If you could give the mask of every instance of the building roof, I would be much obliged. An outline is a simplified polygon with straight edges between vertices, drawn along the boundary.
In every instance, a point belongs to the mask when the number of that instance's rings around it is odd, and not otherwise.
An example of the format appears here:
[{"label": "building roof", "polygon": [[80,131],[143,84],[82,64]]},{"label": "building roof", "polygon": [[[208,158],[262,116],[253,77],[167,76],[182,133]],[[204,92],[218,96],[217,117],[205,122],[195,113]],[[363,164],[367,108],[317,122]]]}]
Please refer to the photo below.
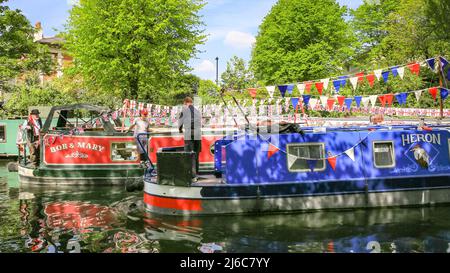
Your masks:
[{"label": "building roof", "polygon": [[65,39],[64,38],[56,37],[49,37],[47,38],[43,38],[39,40],[35,41],[42,44],[61,44],[65,43]]}]

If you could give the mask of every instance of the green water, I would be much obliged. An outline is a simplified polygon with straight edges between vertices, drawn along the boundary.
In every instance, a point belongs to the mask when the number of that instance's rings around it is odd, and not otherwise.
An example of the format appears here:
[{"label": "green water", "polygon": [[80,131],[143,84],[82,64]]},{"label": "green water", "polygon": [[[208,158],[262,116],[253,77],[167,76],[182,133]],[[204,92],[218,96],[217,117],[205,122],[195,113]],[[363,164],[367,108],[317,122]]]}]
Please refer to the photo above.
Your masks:
[{"label": "green water", "polygon": [[76,188],[59,189],[22,187],[18,181],[17,173],[8,173],[5,167],[7,162],[0,162],[0,236],[0,252],[185,252],[342,252],[450,252],[450,206],[419,208],[383,209],[254,216],[229,216],[194,218],[166,217],[146,214],[142,209],[142,193],[127,193],[121,188],[96,188],[84,189]]}]

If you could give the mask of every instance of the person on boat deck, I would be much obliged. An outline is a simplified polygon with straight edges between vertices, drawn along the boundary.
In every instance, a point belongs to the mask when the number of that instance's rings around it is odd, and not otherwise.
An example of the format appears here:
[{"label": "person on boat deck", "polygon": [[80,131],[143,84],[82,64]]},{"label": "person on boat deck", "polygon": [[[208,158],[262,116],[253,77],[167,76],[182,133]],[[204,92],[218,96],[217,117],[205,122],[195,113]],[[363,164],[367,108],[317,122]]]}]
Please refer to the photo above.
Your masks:
[{"label": "person on boat deck", "polygon": [[42,121],[39,116],[40,112],[36,109],[33,109],[30,113],[30,115],[26,123],[25,127],[27,134],[27,143],[30,153],[30,162],[33,167],[37,167],[40,162],[40,131],[42,127]]},{"label": "person on boat deck", "polygon": [[383,123],[384,121],[384,116],[382,114],[379,114],[375,115],[371,115],[370,118],[370,123],[373,125],[379,125]]},{"label": "person on boat deck", "polygon": [[[193,105],[193,99],[187,96],[184,100],[184,105],[182,111],[178,120],[178,124],[179,132],[184,134],[184,152],[194,152],[195,156],[193,164],[193,170],[196,173],[192,172],[194,177],[199,173],[199,155],[201,151],[201,114]],[[184,127],[184,133],[182,132]]]},{"label": "person on boat deck", "polygon": [[25,145],[27,142],[26,143],[26,138],[24,133],[24,129],[26,125],[24,121],[24,124],[20,124],[18,128],[16,139],[16,145],[18,149],[19,153],[18,155],[19,157],[19,163],[24,157]]},{"label": "person on boat deck", "polygon": [[146,148],[148,147],[148,137],[145,135],[140,135],[138,140],[138,135],[144,133],[148,133],[149,131],[150,124],[148,120],[148,109],[144,109],[140,111],[140,117],[135,119],[133,124],[129,127],[128,132],[129,132],[134,129],[134,134],[132,135],[136,138],[137,144],[137,148],[140,155],[141,162],[146,160],[146,155],[145,157],[146,150],[142,149],[141,145],[138,143],[140,139],[140,141],[143,147]]}]

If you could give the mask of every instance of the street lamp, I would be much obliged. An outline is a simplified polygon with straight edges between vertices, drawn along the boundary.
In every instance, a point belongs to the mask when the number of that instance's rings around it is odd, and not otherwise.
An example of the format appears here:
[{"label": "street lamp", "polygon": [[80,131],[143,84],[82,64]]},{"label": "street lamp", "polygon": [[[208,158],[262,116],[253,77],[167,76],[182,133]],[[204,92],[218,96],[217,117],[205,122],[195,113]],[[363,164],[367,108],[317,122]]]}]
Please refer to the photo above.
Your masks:
[{"label": "street lamp", "polygon": [[217,57],[215,58],[216,62],[216,83],[217,87],[219,85],[218,72],[218,65],[219,57]]}]

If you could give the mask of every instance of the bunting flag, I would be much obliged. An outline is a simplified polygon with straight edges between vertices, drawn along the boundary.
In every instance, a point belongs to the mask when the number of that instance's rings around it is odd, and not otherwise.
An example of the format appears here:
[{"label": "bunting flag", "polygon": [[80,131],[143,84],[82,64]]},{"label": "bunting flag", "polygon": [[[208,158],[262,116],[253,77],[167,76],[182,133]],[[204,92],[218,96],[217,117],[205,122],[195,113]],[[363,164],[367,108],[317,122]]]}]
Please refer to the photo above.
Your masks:
[{"label": "bunting flag", "polygon": [[401,97],[404,105],[405,104],[407,103],[407,99],[409,94],[410,93],[405,92],[401,93]]},{"label": "bunting flag", "polygon": [[347,110],[350,110],[351,109],[351,105],[353,101],[353,99],[351,98],[345,98],[345,103]]},{"label": "bunting flag", "polygon": [[432,96],[434,100],[436,100],[437,94],[437,87],[431,87],[433,88],[429,88],[428,90],[431,95]]},{"label": "bunting flag", "polygon": [[294,109],[296,109],[299,101],[299,98],[291,98],[291,102]]},{"label": "bunting flag", "polygon": [[361,99],[362,101],[362,96],[355,96],[354,99],[356,103],[358,109],[359,107],[360,109]]},{"label": "bunting flag", "polygon": [[449,93],[449,90],[445,88],[441,88],[440,93],[442,101],[443,100],[444,100],[448,97]]},{"label": "bunting flag", "polygon": [[348,77],[349,76],[340,76],[339,78],[341,82],[341,86],[344,87],[345,87]]},{"label": "bunting flag", "polygon": [[335,171],[336,169],[336,165],[337,157],[328,157],[327,160],[331,168]]},{"label": "bunting flag", "polygon": [[316,81],[315,86],[319,94],[322,95],[323,90],[324,86],[324,83],[322,82],[317,82]]},{"label": "bunting flag", "polygon": [[429,58],[431,59],[427,59],[426,61],[431,70],[433,70],[434,72],[435,68],[435,59],[433,58]]},{"label": "bunting flag", "polygon": [[335,101],[333,98],[329,98],[328,100],[327,98],[327,106],[329,111],[333,110],[333,108]]},{"label": "bunting flag", "polygon": [[303,102],[305,106],[308,106],[311,96],[312,95],[303,95],[302,98],[303,98]]},{"label": "bunting flag", "polygon": [[450,68],[447,72],[447,80],[450,81]]},{"label": "bunting flag", "polygon": [[387,83],[390,72],[389,70],[387,71],[382,72],[382,76],[385,83]]},{"label": "bunting flag", "polygon": [[375,76],[374,74],[370,74],[366,76],[367,81],[368,80],[370,87],[373,87],[374,85],[375,80]]},{"label": "bunting flag", "polygon": [[398,74],[401,79],[403,79],[404,75],[405,68],[403,67],[399,67],[397,70]]},{"label": "bunting flag", "polygon": [[297,88],[299,91],[300,95],[303,95],[306,87],[304,83],[299,83],[301,84],[297,84]]},{"label": "bunting flag", "polygon": [[349,149],[344,152],[352,161],[355,161],[354,148],[355,147],[353,147]]},{"label": "bunting flag", "polygon": [[362,103],[365,108],[367,108],[371,99],[370,97],[363,97],[362,99]]},{"label": "bunting flag", "polygon": [[410,63],[412,64],[408,64],[407,66],[410,70],[412,74],[414,74],[418,76],[420,72],[420,64],[418,63]]},{"label": "bunting flag", "polygon": [[325,109],[327,108],[327,103],[328,97],[326,96],[320,96],[320,99],[322,107]]},{"label": "bunting flag", "polygon": [[315,109],[317,104],[319,100],[314,98],[310,98],[309,103],[309,104],[311,108],[311,110],[314,110]]},{"label": "bunting flag", "polygon": [[273,99],[273,97],[275,90],[275,86],[266,86],[266,89],[271,99],[272,97]]},{"label": "bunting flag", "polygon": [[395,67],[391,67],[391,70],[393,77],[397,77],[398,75],[398,66],[393,66]]},{"label": "bunting flag", "polygon": [[253,99],[255,99],[257,94],[257,88],[248,88],[248,91],[250,95]]},{"label": "bunting flag", "polygon": [[379,99],[382,106],[383,107],[385,107],[386,102],[386,98],[385,95],[382,95],[378,96],[378,98]]},{"label": "bunting flag", "polygon": [[402,105],[403,103],[402,97],[400,93],[399,94],[395,94],[395,97],[399,104]]},{"label": "bunting flag", "polygon": [[359,79],[358,77],[353,77],[349,79],[351,84],[352,84],[354,90],[356,90]]},{"label": "bunting flag", "polygon": [[414,91],[417,102],[419,102],[422,92],[422,90],[417,90],[419,91]]},{"label": "bunting flag", "polygon": [[375,106],[376,102],[378,96],[376,95],[371,95],[373,96],[369,96],[370,102],[373,108]]},{"label": "bunting flag", "polygon": [[288,153],[287,155],[287,159],[289,167],[290,170],[295,163],[297,159],[297,157]]},{"label": "bunting flag", "polygon": [[286,85],[279,85],[278,88],[280,92],[280,93],[284,99],[287,90],[288,88],[288,86]]},{"label": "bunting flag", "polygon": [[279,148],[275,146],[271,143],[269,143],[269,146],[267,155],[267,159],[269,159],[280,150]]},{"label": "bunting flag", "polygon": [[377,69],[379,70],[374,70],[374,74],[379,82],[380,79],[382,74],[382,69]]},{"label": "bunting flag", "polygon": [[345,98],[345,96],[338,96],[337,98],[339,106],[342,107],[343,107],[344,102]]},{"label": "bunting flag", "polygon": [[358,78],[358,82],[361,83],[364,81],[364,74],[365,76],[364,72],[361,72],[354,75]]},{"label": "bunting flag", "polygon": [[385,96],[385,100],[390,108],[391,105],[392,107],[393,97],[394,97],[393,94],[386,94]]},{"label": "bunting flag", "polygon": [[311,82],[307,82],[303,83],[305,84],[305,89],[306,93],[310,93],[311,88],[313,83]]},{"label": "bunting flag", "polygon": [[333,85],[336,91],[336,93],[340,93],[339,92],[341,85],[341,80],[334,80],[333,83]]},{"label": "bunting flag", "polygon": [[443,69],[447,66],[449,62],[443,57],[439,57],[440,60],[442,64],[442,69]]},{"label": "bunting flag", "polygon": [[319,81],[323,83],[323,87],[325,91],[326,90],[328,89],[329,82],[329,78],[325,79],[322,79]]}]

